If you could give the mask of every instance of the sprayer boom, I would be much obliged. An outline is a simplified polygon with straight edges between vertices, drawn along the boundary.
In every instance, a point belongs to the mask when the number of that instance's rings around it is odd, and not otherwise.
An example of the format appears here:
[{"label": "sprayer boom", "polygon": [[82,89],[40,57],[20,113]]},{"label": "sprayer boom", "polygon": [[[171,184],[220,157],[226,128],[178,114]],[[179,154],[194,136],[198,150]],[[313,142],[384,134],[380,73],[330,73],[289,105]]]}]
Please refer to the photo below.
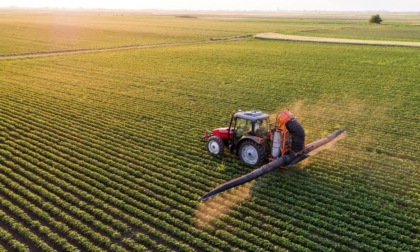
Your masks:
[{"label": "sprayer boom", "polygon": [[213,190],[202,196],[199,200],[203,201],[213,196],[222,192],[240,185],[255,179],[280,167],[284,165],[288,165],[290,166],[298,163],[308,157],[309,157],[308,153],[326,144],[334,139],[345,131],[345,129],[340,129],[325,137],[307,145],[306,145],[304,149],[298,153],[296,158],[291,160],[288,154],[274,160],[247,174],[227,182],[220,185]]}]

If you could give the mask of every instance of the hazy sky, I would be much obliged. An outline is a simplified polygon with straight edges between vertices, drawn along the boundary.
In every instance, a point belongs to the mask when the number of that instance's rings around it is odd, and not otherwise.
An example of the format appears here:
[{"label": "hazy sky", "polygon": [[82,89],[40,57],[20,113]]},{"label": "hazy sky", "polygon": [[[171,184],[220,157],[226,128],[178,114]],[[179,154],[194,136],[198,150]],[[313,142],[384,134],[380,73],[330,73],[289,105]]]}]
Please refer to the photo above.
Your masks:
[{"label": "hazy sky", "polygon": [[252,0],[158,0],[151,0],[147,1],[137,0],[74,0],[70,1],[50,0],[0,0],[0,7],[6,7],[10,6],[21,7],[82,8],[128,9],[155,9],[178,10],[266,10],[270,11],[283,10],[313,10],[336,11],[382,11],[411,11],[420,12],[420,0]]}]

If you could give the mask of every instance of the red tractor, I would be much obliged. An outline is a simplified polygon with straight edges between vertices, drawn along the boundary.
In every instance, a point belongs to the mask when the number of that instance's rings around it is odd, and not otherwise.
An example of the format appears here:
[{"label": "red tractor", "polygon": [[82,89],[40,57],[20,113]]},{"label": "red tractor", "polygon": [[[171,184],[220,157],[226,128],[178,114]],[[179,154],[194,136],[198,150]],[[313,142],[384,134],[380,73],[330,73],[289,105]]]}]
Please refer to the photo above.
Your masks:
[{"label": "red tractor", "polygon": [[251,111],[232,113],[229,127],[214,129],[210,134],[207,130],[201,140],[207,142],[207,148],[210,153],[217,155],[222,155],[226,146],[231,153],[238,155],[246,163],[252,165],[259,165],[269,159],[270,162],[249,173],[221,184],[201,197],[200,200],[206,200],[213,196],[230,189],[248,182],[272,171],[280,167],[286,168],[296,164],[308,157],[310,152],[330,142],[344,132],[345,128],[336,131],[323,138],[309,144],[305,146],[305,133],[303,128],[287,109],[277,114],[276,123],[270,123],[268,115],[258,111]]},{"label": "red tractor", "polygon": [[276,123],[269,123],[269,115],[265,114],[260,111],[243,111],[235,113],[232,113],[229,127],[220,128],[214,129],[211,133],[206,130],[205,134],[201,139],[207,143],[207,148],[210,153],[217,155],[223,155],[225,147],[232,153],[239,156],[243,162],[255,166],[260,165],[268,160],[272,160],[282,156],[290,151],[291,143],[291,137],[286,127],[286,122],[292,118],[292,114],[288,111],[284,111],[278,114]]}]

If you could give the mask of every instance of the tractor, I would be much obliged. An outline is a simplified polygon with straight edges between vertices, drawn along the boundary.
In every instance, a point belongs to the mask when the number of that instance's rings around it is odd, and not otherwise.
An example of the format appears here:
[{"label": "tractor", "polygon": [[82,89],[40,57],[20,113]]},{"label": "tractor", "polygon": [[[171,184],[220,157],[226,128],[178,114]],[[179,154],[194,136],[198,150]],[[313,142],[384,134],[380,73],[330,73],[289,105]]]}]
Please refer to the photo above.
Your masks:
[{"label": "tractor", "polygon": [[[275,123],[270,123],[268,115],[260,111],[252,110],[254,111],[247,111],[233,112],[231,116],[229,127],[218,128],[211,131],[206,130],[204,135],[201,138],[202,141],[207,142],[207,150],[213,155],[222,155],[226,147],[232,154],[239,156],[242,161],[253,166],[257,166],[282,156],[289,152],[291,144],[291,138],[289,133],[280,120],[284,119],[284,112],[277,115],[277,119]],[[291,112],[285,116],[291,118]]]},{"label": "tractor", "polygon": [[327,136],[304,146],[304,140],[305,140],[303,127],[294,119],[290,111],[286,110],[277,114],[275,123],[269,123],[269,116],[259,111],[233,112],[231,118],[229,127],[219,128],[215,129],[210,133],[207,129],[201,140],[207,142],[207,148],[210,153],[216,155],[223,155],[225,147],[232,153],[239,156],[243,162],[254,166],[260,165],[266,161],[271,161],[249,173],[221,184],[198,199],[203,201],[220,193],[248,182],[279,168],[287,168],[296,164],[309,157],[310,152],[330,142],[341,134],[345,132],[345,128],[337,130]]}]

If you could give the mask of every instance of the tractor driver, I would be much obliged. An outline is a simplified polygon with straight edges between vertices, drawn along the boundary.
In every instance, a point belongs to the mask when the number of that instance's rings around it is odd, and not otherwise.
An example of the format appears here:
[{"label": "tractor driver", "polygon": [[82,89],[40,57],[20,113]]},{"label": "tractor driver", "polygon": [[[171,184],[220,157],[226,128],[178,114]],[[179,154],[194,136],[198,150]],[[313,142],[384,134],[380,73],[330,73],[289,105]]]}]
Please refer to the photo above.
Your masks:
[{"label": "tractor driver", "polygon": [[305,139],[305,133],[303,128],[301,124],[294,118],[292,113],[287,110],[283,110],[279,115],[277,119],[279,126],[281,127],[285,126],[288,131],[292,136],[292,140],[291,149],[290,153],[286,155],[289,157],[289,163],[294,160],[297,156],[297,153],[301,151],[304,147]]},{"label": "tractor driver", "polygon": [[262,120],[257,120],[254,125],[254,129],[255,135],[259,137],[263,137],[263,133],[265,132],[265,128]]}]

